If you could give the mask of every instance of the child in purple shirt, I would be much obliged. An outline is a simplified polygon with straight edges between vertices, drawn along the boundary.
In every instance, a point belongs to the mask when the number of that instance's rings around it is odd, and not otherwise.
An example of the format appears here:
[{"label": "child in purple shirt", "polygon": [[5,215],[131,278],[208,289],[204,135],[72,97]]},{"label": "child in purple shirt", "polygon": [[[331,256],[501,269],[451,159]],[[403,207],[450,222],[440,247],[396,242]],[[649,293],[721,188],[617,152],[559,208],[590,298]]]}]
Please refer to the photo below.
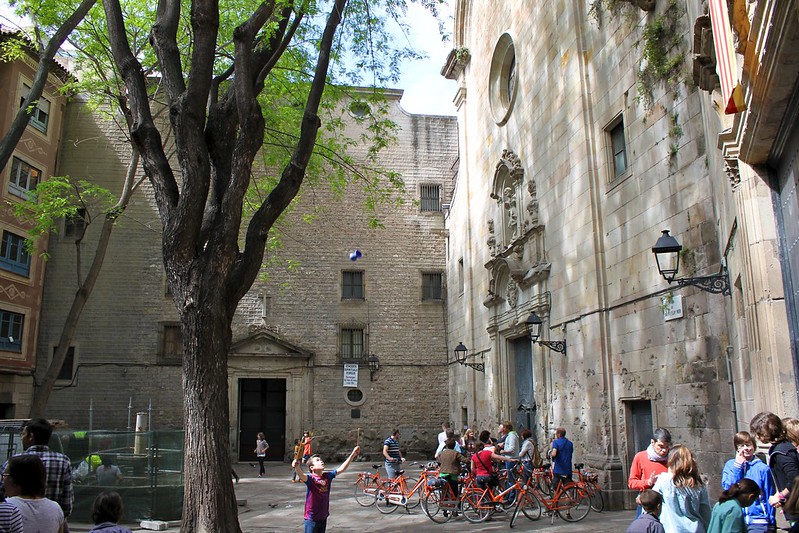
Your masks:
[{"label": "child in purple shirt", "polygon": [[336,469],[325,473],[324,471],[325,464],[319,455],[313,455],[306,461],[310,471],[310,475],[306,475],[302,470],[297,459],[292,462],[292,466],[297,474],[299,481],[306,484],[307,488],[304,516],[304,533],[324,533],[326,529],[327,519],[329,515],[329,508],[330,488],[332,481],[339,473],[343,473],[360,451],[360,447],[356,446],[346,460]]}]

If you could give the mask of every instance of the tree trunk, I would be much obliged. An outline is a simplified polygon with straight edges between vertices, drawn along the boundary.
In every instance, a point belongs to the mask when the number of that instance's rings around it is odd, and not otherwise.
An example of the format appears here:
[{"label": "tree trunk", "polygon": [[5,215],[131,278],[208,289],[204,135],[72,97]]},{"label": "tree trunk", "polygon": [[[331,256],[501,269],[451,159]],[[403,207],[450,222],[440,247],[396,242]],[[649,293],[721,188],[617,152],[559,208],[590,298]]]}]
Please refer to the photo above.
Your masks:
[{"label": "tree trunk", "polygon": [[228,421],[229,417],[227,357],[232,337],[231,329],[232,317],[228,312],[221,281],[223,276],[208,275],[193,287],[195,305],[184,307],[181,317],[184,351],[183,374],[185,443],[183,518],[181,531],[196,533],[241,532],[238,522],[236,499],[231,480],[231,464]]}]

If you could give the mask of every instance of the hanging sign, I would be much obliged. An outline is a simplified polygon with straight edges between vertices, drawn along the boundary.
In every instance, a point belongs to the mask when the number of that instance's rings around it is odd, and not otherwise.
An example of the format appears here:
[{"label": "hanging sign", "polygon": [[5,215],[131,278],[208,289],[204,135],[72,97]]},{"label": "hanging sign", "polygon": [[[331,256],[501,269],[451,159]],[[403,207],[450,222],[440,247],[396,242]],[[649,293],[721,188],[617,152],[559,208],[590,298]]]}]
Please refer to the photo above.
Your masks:
[{"label": "hanging sign", "polygon": [[344,363],[343,382],[343,387],[347,388],[356,387],[358,386],[358,382],[359,366],[357,363]]}]

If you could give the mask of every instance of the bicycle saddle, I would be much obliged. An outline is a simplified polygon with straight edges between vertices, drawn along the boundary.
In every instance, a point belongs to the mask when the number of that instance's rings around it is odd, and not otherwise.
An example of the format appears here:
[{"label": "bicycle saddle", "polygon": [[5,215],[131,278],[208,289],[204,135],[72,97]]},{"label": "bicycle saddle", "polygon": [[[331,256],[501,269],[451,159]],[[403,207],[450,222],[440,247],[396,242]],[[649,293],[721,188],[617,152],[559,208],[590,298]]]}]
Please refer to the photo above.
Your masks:
[{"label": "bicycle saddle", "polygon": [[578,463],[580,464],[575,464],[574,467],[575,469],[580,470],[585,466],[583,463]]}]

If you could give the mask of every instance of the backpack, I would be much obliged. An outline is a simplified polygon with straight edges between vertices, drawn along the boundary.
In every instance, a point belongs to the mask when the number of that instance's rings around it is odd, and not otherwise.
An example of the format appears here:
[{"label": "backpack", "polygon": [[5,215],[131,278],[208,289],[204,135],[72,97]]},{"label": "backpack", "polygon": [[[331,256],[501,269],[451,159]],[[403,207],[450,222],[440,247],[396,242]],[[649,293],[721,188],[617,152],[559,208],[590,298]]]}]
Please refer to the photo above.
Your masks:
[{"label": "backpack", "polygon": [[527,439],[532,443],[532,450],[526,459],[523,460],[529,461],[533,468],[538,468],[542,467],[544,463],[540,453],[536,442],[531,439]]}]

